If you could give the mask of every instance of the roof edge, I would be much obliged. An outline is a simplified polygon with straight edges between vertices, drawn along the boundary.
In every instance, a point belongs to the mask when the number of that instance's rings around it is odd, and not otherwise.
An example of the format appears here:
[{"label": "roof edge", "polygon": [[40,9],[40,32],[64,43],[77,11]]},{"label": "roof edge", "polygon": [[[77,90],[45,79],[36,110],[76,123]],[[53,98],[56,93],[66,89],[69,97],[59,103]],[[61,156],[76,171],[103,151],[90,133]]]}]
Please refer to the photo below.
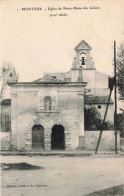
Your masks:
[{"label": "roof edge", "polygon": [[84,40],[83,40],[73,49],[78,50],[78,48],[83,42],[89,49],[86,50],[91,50],[93,48]]}]

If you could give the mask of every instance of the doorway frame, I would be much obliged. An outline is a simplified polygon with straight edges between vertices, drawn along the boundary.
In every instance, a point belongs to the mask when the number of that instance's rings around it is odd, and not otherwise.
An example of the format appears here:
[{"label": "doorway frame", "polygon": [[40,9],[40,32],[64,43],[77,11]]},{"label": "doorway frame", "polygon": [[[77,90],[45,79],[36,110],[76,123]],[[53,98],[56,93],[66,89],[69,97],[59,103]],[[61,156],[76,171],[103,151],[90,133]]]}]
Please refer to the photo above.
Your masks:
[{"label": "doorway frame", "polygon": [[[60,124],[58,125],[59,124],[54,124],[52,128],[51,129],[51,150],[61,150],[65,150],[65,145],[66,147],[65,143],[66,140],[65,136],[66,138],[64,126]],[[60,130],[64,132],[62,133],[63,135],[63,143],[62,141],[63,144],[63,148],[58,149],[60,148],[54,149],[53,149],[52,138],[53,131],[58,131],[59,133],[59,126],[61,126],[62,130]],[[57,128],[58,126],[58,130],[54,130],[55,125]]]},{"label": "doorway frame", "polygon": [[[32,149],[39,149],[40,150],[40,149],[44,149],[44,144],[45,144],[45,137],[44,137],[44,127],[41,124],[36,124],[32,127]],[[34,127],[38,127],[38,126],[42,128],[42,130],[38,130],[41,131],[41,136],[43,136],[43,146],[42,145],[38,147],[36,146],[37,147],[33,146],[33,131],[35,131],[35,130],[33,130],[34,129]],[[43,133],[42,133],[43,130]],[[43,134],[43,135],[42,134]],[[40,144],[40,143],[39,144]]]}]

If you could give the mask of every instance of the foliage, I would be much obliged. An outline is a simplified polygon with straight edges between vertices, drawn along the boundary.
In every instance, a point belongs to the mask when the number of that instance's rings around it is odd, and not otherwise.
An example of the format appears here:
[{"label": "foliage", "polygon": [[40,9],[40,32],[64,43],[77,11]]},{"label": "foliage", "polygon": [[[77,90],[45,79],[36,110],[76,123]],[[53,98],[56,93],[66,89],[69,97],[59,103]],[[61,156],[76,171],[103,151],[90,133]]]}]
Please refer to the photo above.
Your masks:
[{"label": "foliage", "polygon": [[1,81],[2,85],[1,94],[2,100],[10,98],[10,93],[8,87],[8,82],[17,82],[18,80],[18,76],[15,70],[15,67],[10,63],[3,63],[1,71]]},{"label": "foliage", "polygon": [[117,130],[121,131],[120,132],[120,136],[124,138],[124,111],[123,113],[117,114]]},{"label": "foliage", "polygon": [[3,64],[1,72],[3,83],[6,83],[10,81],[17,81],[18,79],[18,75],[16,73],[15,68],[10,62],[8,63],[3,63]]},{"label": "foliage", "polygon": [[106,121],[103,125],[102,121],[101,116],[97,109],[95,107],[92,107],[88,108],[84,108],[84,120],[85,130],[109,130],[113,129],[113,125],[110,121]]},{"label": "foliage", "polygon": [[117,54],[117,61],[116,59],[117,67],[117,84],[118,90],[120,97],[119,95],[120,100],[124,100],[124,44],[121,44],[119,50]]},{"label": "foliage", "polygon": [[112,130],[114,128],[113,124],[109,121],[105,121],[104,125],[101,121],[101,123],[102,124],[98,125],[98,129],[101,130]]},{"label": "foliage", "polygon": [[95,107],[90,107],[92,108],[84,108],[84,120],[85,130],[90,130],[95,129],[93,130],[97,129],[97,126],[101,124],[100,114],[99,113]]},{"label": "foliage", "polygon": [[85,195],[88,196],[106,196],[104,195],[108,196],[106,195],[111,196],[123,196],[124,194],[124,184],[120,185],[112,187],[98,191],[96,191],[92,193]]}]

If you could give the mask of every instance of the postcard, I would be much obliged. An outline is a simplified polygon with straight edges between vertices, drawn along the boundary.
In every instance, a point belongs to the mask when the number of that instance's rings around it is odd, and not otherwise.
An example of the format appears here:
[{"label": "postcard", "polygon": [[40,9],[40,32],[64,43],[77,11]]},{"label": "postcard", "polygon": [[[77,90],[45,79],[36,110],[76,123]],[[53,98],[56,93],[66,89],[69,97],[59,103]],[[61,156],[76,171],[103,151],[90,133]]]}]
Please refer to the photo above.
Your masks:
[{"label": "postcard", "polygon": [[124,131],[123,120],[124,114],[123,105],[124,96],[123,92],[124,70],[124,0],[109,0],[105,1],[95,0],[51,0],[1,0],[1,95],[1,130],[0,134],[1,146],[1,196],[67,196],[124,195]]}]

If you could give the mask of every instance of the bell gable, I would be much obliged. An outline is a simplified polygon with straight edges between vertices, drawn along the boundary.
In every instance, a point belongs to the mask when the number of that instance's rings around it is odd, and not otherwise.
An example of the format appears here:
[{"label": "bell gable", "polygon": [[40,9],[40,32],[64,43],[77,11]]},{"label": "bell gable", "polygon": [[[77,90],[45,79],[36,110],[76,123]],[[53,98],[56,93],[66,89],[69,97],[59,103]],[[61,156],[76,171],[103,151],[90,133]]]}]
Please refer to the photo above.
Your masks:
[{"label": "bell gable", "polygon": [[83,40],[75,47],[75,50],[91,50],[92,49],[90,45],[86,42]]}]

